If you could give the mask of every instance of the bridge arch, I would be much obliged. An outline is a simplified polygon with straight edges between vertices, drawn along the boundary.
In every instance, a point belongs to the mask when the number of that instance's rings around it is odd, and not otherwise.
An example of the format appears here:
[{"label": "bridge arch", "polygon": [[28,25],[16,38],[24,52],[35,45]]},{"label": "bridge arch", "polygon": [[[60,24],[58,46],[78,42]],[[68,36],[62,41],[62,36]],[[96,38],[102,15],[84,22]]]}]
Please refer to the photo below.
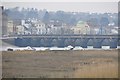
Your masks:
[{"label": "bridge arch", "polygon": [[110,39],[110,48],[117,48],[118,43],[118,39]]},{"label": "bridge arch", "polygon": [[22,38],[22,40],[20,40],[20,44],[19,42],[20,47],[24,47],[31,46],[31,38]]},{"label": "bridge arch", "polygon": [[19,38],[15,39],[15,46],[23,47],[23,39],[22,38]]},{"label": "bridge arch", "polygon": [[40,39],[36,38],[38,39],[31,39],[31,46],[34,47],[40,47]]},{"label": "bridge arch", "polygon": [[80,46],[81,42],[81,39],[76,39],[75,42],[75,46]]},{"label": "bridge arch", "polygon": [[71,45],[71,39],[65,39],[64,41],[64,45],[67,46]]},{"label": "bridge arch", "polygon": [[110,39],[104,39],[102,42],[102,46],[110,46]]},{"label": "bridge arch", "polygon": [[94,44],[94,39],[89,39],[87,43],[87,46],[93,46]]},{"label": "bridge arch", "polygon": [[58,46],[59,44],[57,39],[53,39],[51,42],[51,46]]},{"label": "bridge arch", "polygon": [[52,38],[51,40],[51,38],[43,38],[45,39],[41,39],[41,43],[42,45],[41,46],[47,47],[51,47]]},{"label": "bridge arch", "polygon": [[80,46],[84,48],[87,48],[87,44],[89,40],[87,37],[87,39],[85,38],[83,39],[81,39],[81,43]]},{"label": "bridge arch", "polygon": [[58,39],[58,47],[64,47],[65,46],[64,43],[65,39]]},{"label": "bridge arch", "polygon": [[102,46],[102,41],[105,39],[95,38],[94,37],[94,42],[93,47],[96,48],[101,48]]},{"label": "bridge arch", "polygon": [[74,42],[75,46],[80,46],[84,48],[87,48],[87,44],[89,39],[87,39],[83,38],[85,39],[81,38],[80,39],[76,39]]},{"label": "bridge arch", "polygon": [[43,47],[45,47],[45,40],[43,39],[40,40],[40,45]]}]

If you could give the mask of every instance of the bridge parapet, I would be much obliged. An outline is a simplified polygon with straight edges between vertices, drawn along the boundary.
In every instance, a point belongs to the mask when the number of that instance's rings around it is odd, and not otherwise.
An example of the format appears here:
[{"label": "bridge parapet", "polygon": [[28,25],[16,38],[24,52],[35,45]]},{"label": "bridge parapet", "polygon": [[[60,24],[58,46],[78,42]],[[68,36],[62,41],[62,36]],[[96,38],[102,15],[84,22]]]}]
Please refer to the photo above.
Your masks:
[{"label": "bridge parapet", "polygon": [[65,38],[74,38],[72,39],[77,38],[75,39],[82,38],[110,38],[108,39],[113,38],[120,38],[120,35],[19,35],[15,37],[20,38],[58,38],[56,39]]}]

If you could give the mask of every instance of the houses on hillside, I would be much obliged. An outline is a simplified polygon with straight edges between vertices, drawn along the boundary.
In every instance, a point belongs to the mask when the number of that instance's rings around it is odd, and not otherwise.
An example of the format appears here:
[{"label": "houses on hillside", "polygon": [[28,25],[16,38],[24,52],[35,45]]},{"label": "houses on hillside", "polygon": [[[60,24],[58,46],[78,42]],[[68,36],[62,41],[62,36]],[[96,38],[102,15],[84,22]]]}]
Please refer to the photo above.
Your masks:
[{"label": "houses on hillside", "polygon": [[90,27],[89,26],[86,22],[82,21],[78,21],[77,25],[76,26],[71,28],[72,29],[74,34],[90,34]]},{"label": "houses on hillside", "polygon": [[[56,35],[54,34],[58,35],[71,34],[85,34],[83,35],[92,34],[99,34],[101,29],[102,28],[98,27],[94,28],[88,25],[87,22],[83,21],[78,21],[78,23],[74,26],[69,26],[64,23],[61,22],[57,20],[56,21],[54,20],[49,20],[51,21],[47,24],[46,24],[39,20],[35,19],[31,19],[27,20],[21,20],[20,24],[14,25],[14,22],[12,20],[8,20],[7,29],[8,36],[9,35],[15,34],[20,35]],[[113,27],[111,31],[110,28],[106,27],[108,28],[104,27],[106,28],[103,28],[102,32],[105,34],[115,34],[119,33],[117,31],[117,29],[113,29]]]}]

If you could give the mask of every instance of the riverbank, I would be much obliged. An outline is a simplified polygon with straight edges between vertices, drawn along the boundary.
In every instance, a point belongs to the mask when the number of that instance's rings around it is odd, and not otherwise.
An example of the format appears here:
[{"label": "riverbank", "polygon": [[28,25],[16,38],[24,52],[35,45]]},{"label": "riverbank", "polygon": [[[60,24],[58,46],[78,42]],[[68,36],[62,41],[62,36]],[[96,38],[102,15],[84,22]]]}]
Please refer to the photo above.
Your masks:
[{"label": "riverbank", "polygon": [[3,79],[4,77],[19,78],[57,78],[117,78],[118,76],[118,51],[116,50],[90,50],[74,51],[70,50],[72,51],[4,51],[2,52],[3,74]]}]

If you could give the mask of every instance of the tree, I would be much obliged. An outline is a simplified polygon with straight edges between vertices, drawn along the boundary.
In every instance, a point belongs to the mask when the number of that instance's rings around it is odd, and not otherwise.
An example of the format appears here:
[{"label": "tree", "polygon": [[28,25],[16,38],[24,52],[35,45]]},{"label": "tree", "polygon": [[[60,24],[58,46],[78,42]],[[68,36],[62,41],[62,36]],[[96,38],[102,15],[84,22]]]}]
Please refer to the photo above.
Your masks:
[{"label": "tree", "polygon": [[50,12],[46,11],[43,17],[43,22],[46,24],[48,24],[49,20],[49,13]]},{"label": "tree", "polygon": [[89,26],[93,27],[97,27],[99,24],[98,19],[96,18],[92,18],[87,21],[87,22]]},{"label": "tree", "polygon": [[32,8],[28,11],[27,16],[29,18],[36,18],[34,19],[38,18],[38,11],[37,13],[36,9]]},{"label": "tree", "polygon": [[103,16],[100,20],[100,22],[101,26],[105,26],[104,27],[108,25],[109,23],[109,22],[108,18],[104,17]]},{"label": "tree", "polygon": [[100,20],[101,27],[100,28],[100,34],[103,34],[104,33],[105,35],[106,31],[103,27],[104,27],[108,26],[109,22],[108,18],[104,17],[103,16]]}]

